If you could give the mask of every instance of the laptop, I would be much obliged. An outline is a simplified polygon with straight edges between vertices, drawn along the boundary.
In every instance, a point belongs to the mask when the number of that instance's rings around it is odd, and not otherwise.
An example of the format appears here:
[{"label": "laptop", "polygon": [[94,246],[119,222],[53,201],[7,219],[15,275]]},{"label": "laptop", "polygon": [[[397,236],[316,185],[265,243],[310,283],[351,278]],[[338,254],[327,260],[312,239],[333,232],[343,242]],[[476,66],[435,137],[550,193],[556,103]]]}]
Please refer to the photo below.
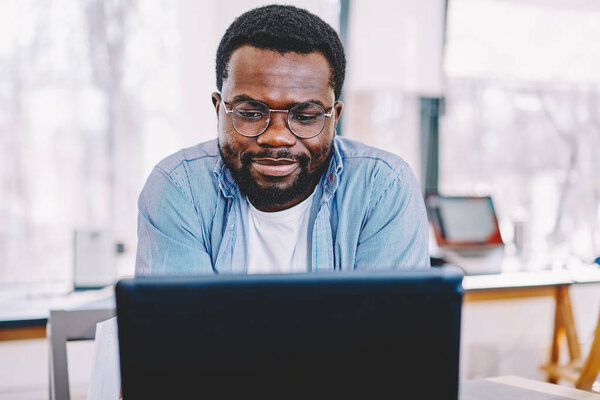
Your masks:
[{"label": "laptop", "polygon": [[438,399],[456,399],[458,391],[458,372],[462,286],[462,272],[456,267],[406,271],[225,276],[143,277],[120,280],[116,286],[116,297],[123,398],[128,400],[159,398],[302,398],[354,398],[358,395]]},{"label": "laptop", "polygon": [[504,244],[501,236],[497,217],[491,196],[445,196],[437,194],[429,194],[425,198],[429,218],[437,244],[442,251],[444,259],[461,267],[468,274],[497,273],[501,271],[505,253]]}]

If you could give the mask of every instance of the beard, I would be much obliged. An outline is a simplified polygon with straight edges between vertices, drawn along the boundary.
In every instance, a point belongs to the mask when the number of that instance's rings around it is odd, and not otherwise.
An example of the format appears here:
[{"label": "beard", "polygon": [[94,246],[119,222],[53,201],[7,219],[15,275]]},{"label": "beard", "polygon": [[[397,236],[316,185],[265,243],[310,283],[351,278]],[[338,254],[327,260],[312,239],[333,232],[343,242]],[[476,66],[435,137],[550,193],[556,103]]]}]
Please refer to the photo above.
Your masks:
[{"label": "beard", "polygon": [[[222,146],[219,141],[218,147],[223,162],[230,171],[242,194],[246,195],[255,208],[261,209],[284,206],[299,199],[304,200],[313,190],[329,163],[332,151],[332,143],[326,145],[313,155],[314,159],[323,159],[314,172],[309,172],[308,165],[311,159],[306,154],[294,155],[288,149],[276,150],[266,150],[259,152],[250,152],[242,153],[240,157],[241,167],[236,169],[232,161],[236,156],[236,152],[228,145]],[[260,185],[252,176],[250,171],[252,159],[263,157],[292,159],[298,162],[300,172],[291,184],[281,188],[277,183],[267,186]]]}]

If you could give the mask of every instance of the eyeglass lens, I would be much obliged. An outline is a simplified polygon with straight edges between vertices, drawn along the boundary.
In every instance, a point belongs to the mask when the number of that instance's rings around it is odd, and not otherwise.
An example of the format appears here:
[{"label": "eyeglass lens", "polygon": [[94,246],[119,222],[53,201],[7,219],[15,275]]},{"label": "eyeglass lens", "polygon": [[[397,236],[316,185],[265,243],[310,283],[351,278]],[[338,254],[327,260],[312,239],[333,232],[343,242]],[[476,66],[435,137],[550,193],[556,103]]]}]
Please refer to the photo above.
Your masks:
[{"label": "eyeglass lens", "polygon": [[[270,121],[270,111],[267,105],[260,102],[252,101],[245,101],[237,104],[233,107],[232,114],[233,124],[236,130],[241,134],[247,136],[257,136],[266,130]],[[299,137],[304,138],[309,138],[318,135],[323,129],[326,117],[323,108],[317,104],[311,103],[298,103],[288,110],[287,117],[288,126],[293,133]]]}]

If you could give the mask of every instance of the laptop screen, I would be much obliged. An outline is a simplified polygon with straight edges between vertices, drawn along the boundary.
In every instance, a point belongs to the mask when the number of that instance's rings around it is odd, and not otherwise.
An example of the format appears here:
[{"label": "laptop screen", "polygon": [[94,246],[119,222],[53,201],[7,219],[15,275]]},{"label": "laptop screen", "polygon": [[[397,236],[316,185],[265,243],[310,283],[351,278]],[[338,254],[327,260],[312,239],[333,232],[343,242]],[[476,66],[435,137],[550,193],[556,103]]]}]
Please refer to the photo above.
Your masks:
[{"label": "laptop screen", "polygon": [[301,397],[320,398],[326,394],[337,398],[350,397],[367,389],[370,394],[403,395],[414,393],[423,398],[456,399],[458,388],[458,366],[462,276],[456,268],[436,268],[416,271],[331,273],[197,277],[147,277],[121,280],[116,287],[123,397],[128,400],[147,398],[234,397]]},{"label": "laptop screen", "polygon": [[429,216],[439,246],[469,246],[502,244],[498,223],[491,197],[487,196],[476,197],[429,195],[426,200]]}]

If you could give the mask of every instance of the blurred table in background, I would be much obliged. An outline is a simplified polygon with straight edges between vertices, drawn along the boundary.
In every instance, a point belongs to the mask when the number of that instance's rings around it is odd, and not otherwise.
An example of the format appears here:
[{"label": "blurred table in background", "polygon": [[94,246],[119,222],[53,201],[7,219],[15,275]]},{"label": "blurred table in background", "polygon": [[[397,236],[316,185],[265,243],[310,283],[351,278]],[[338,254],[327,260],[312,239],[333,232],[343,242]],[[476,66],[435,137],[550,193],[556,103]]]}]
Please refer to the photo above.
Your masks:
[{"label": "blurred table in background", "polygon": [[[463,278],[464,302],[515,299],[538,297],[554,297],[555,305],[554,322],[551,349],[549,357],[550,365],[556,365],[560,359],[561,343],[564,337],[567,346],[570,363],[577,364],[582,362],[581,351],[569,291],[570,285],[600,283],[600,266],[594,265],[550,270],[543,270],[531,272],[519,271],[485,275],[468,275]],[[548,377],[549,382],[556,383],[556,378],[549,372]]]},{"label": "blurred table in background", "polygon": [[37,283],[38,284],[16,284],[0,286],[0,341],[41,338],[46,338],[46,326],[50,311],[54,309],[68,309],[85,307],[98,308],[114,308],[114,290],[112,286],[97,290],[75,291],[63,284]]},{"label": "blurred table in background", "polygon": [[461,382],[459,390],[459,400],[479,400],[483,399],[490,400],[526,399],[531,400],[564,400],[568,399],[579,400],[600,400],[600,394],[597,394],[568,387],[551,384],[515,376],[502,376],[478,380],[466,381]]},{"label": "blurred table in background", "polygon": [[[46,324],[51,309],[69,309],[83,307],[114,308],[114,290],[112,286],[97,290],[75,291],[63,284],[46,284],[36,284],[0,285],[0,341],[46,337]],[[464,301],[468,302],[475,301],[547,296],[554,297],[557,303],[557,313],[565,316],[560,320],[568,322],[571,327],[572,313],[568,291],[570,284],[600,283],[600,267],[593,266],[568,269],[529,271],[505,271],[498,274],[476,275],[466,275],[463,280],[463,286],[465,290]],[[567,336],[573,338],[568,329]]]}]

